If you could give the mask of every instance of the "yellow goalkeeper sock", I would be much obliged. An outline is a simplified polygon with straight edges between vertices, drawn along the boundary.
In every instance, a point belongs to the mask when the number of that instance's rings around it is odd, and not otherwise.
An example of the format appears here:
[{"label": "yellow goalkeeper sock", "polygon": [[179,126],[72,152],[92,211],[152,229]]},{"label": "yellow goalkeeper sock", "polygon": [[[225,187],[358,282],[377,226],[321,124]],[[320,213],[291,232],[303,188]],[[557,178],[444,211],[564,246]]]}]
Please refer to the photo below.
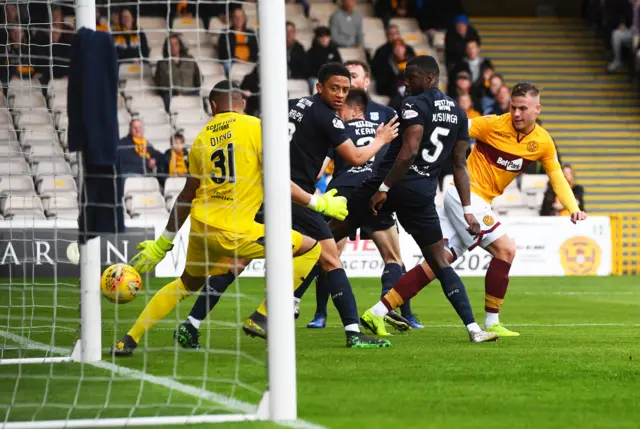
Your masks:
[{"label": "yellow goalkeeper sock", "polygon": [[185,287],[181,279],[176,279],[165,286],[154,295],[127,334],[132,337],[136,343],[139,343],[143,335],[171,312],[177,305],[181,301],[191,294]]},{"label": "yellow goalkeeper sock", "polygon": [[[311,249],[302,255],[293,258],[293,269],[294,291],[299,287],[318,261],[321,251],[321,245],[317,242]],[[267,315],[266,301],[264,299],[256,311],[263,316]]]}]

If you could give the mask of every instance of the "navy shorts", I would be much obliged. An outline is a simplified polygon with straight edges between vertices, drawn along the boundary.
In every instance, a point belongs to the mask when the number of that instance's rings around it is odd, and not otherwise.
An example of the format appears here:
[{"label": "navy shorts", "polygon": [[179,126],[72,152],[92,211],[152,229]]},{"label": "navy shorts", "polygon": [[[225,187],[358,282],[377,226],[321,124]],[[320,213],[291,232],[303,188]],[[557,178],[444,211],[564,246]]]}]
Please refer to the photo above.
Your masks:
[{"label": "navy shorts", "polygon": [[[333,238],[330,228],[324,218],[321,214],[310,209],[296,204],[292,204],[292,229],[302,234],[319,241]],[[255,221],[263,224],[264,220],[263,207],[261,207],[255,217]]]},{"label": "navy shorts", "polygon": [[[393,213],[386,213],[376,216],[372,216],[368,222],[359,225],[360,231],[360,237],[363,239],[371,239],[372,234],[377,231],[383,231],[397,225]],[[332,187],[330,182],[327,191],[334,188],[338,190],[338,195],[343,196],[349,200],[358,188],[357,186],[341,186],[339,185]],[[355,229],[349,236],[350,240],[355,240],[356,232]]]},{"label": "navy shorts", "polygon": [[[387,194],[387,199],[376,217],[373,215],[369,207],[370,198],[377,192],[383,178],[370,178],[355,190],[348,201],[349,216],[347,218],[350,230],[354,230],[363,225],[367,225],[371,222],[375,222],[375,218],[391,216],[394,212],[400,224],[414,239],[419,247],[423,248],[439,241],[443,238],[435,203],[435,194],[431,195],[429,193],[417,192],[415,188],[420,186],[414,181],[411,185],[414,189],[409,187],[404,183],[396,184]],[[432,184],[428,182],[422,189],[430,189]]]}]

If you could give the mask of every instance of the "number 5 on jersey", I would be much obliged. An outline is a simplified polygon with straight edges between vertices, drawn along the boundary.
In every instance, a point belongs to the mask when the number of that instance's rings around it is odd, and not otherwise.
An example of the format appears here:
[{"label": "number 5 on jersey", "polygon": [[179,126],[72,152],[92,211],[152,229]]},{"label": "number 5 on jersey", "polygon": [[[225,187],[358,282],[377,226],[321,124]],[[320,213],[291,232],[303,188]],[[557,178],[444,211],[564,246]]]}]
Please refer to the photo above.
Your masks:
[{"label": "number 5 on jersey", "polygon": [[434,150],[432,154],[429,153],[429,150],[425,149],[422,150],[422,156],[425,162],[432,163],[437,161],[439,157],[443,150],[444,146],[440,138],[448,136],[451,130],[447,128],[440,127],[436,127],[433,131],[430,137],[430,141],[434,147]]},{"label": "number 5 on jersey", "polygon": [[217,184],[222,184],[226,182],[231,183],[235,183],[235,168],[234,145],[233,143],[229,143],[226,147],[214,151],[211,156],[211,161],[214,167],[214,171],[211,176],[212,181]]}]

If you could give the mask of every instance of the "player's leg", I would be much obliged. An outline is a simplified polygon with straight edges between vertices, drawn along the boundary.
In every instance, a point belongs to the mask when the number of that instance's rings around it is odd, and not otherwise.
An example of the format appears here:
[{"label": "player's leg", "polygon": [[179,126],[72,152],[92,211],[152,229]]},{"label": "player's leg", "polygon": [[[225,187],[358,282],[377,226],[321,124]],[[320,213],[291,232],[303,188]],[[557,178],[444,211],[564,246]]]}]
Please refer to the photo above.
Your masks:
[{"label": "player's leg", "polygon": [[176,307],[178,303],[202,286],[206,280],[207,266],[201,262],[206,260],[206,241],[204,225],[192,219],[187,252],[187,262],[182,276],[167,284],[153,296],[126,335],[117,342],[112,349],[112,354],[116,356],[130,356],[146,333]]},{"label": "player's leg", "polygon": [[[307,328],[316,329],[320,329],[325,328],[327,319],[327,306],[329,298],[329,289],[330,287],[326,275],[321,271],[316,280],[316,309],[312,321],[307,324]],[[341,255],[348,240],[346,237],[337,243],[339,254]]]},{"label": "player's leg", "polygon": [[[501,325],[499,318],[499,311],[506,294],[509,282],[509,272],[513,261],[515,257],[516,249],[515,244],[512,239],[504,234],[485,246],[482,242],[483,248],[493,255],[493,258],[489,265],[485,278],[485,330],[496,332],[501,336],[519,336],[519,333],[509,330]],[[492,237],[486,237],[487,240]]]},{"label": "player's leg", "polygon": [[[293,254],[293,269],[294,291],[300,286],[309,273],[317,263],[321,253],[321,245],[316,240],[292,230]],[[263,300],[259,306],[249,317],[245,322],[243,326],[244,332],[251,336],[261,337],[266,339],[267,333],[267,311],[266,300]]]},{"label": "player's leg", "polygon": [[[431,196],[418,194],[402,187],[398,187],[390,191],[388,200],[398,207],[397,214],[400,222],[408,233],[412,236],[420,248],[427,263],[441,284],[443,292],[467,328],[471,341],[476,342],[488,341],[497,339],[497,334],[487,333],[481,330],[475,320],[470,302],[464,285],[455,271],[448,263],[438,216]],[[372,329],[379,329],[381,319],[391,310],[398,307],[419,292],[419,288],[404,290],[399,290],[394,287],[381,301],[365,313],[362,318],[363,323]],[[413,195],[413,199],[408,199],[409,194]],[[423,283],[428,279],[422,278]]]},{"label": "player's leg", "polygon": [[[380,215],[373,218],[373,223],[364,228],[375,244],[378,249],[385,264],[381,278],[382,290],[381,297],[387,294],[405,272],[405,268],[402,259],[400,250],[398,226],[396,224],[395,219],[392,215],[384,216]],[[410,301],[406,301],[400,308],[402,316],[410,322],[411,328],[421,329],[424,328],[413,314],[411,308]]]}]

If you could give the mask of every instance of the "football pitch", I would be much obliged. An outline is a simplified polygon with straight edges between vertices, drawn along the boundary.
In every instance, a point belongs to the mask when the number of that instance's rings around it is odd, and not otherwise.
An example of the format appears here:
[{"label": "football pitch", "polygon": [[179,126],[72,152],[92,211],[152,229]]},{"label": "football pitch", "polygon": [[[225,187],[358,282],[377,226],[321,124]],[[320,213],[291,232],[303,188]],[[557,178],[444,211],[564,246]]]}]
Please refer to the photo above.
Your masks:
[{"label": "football pitch", "polygon": [[[299,419],[327,428],[570,428],[637,428],[640,421],[640,282],[635,277],[537,278],[512,278],[501,316],[503,323],[522,334],[517,338],[505,338],[496,343],[472,344],[436,281],[413,300],[413,309],[427,328],[391,337],[393,346],[387,349],[347,350],[338,315],[330,303],[328,328],[321,330],[305,329],[316,305],[313,285],[303,301],[296,331]],[[3,421],[81,418],[224,413],[225,397],[238,400],[232,405],[241,408],[258,403],[266,383],[266,352],[263,340],[248,338],[239,330],[243,319],[252,311],[263,292],[263,280],[242,278],[238,287],[230,289],[205,325],[200,339],[206,350],[183,350],[175,346],[171,335],[176,323],[186,316],[195,298],[188,298],[146,337],[133,358],[113,360],[106,354],[100,367],[76,364],[0,365],[0,428]],[[53,342],[59,353],[71,347],[77,325],[77,291],[71,280],[58,285],[0,285],[0,357],[16,357],[18,343],[31,348],[22,357],[42,357],[45,353],[38,349]],[[163,279],[154,279],[133,303],[117,306],[103,300],[103,346],[106,351],[113,341],[125,333],[153,291],[164,284]],[[353,284],[360,312],[377,302],[380,288],[378,279],[354,279]],[[484,321],[484,279],[465,278],[466,285],[479,323]],[[188,426],[195,428],[276,428],[275,423],[248,423]]]}]

